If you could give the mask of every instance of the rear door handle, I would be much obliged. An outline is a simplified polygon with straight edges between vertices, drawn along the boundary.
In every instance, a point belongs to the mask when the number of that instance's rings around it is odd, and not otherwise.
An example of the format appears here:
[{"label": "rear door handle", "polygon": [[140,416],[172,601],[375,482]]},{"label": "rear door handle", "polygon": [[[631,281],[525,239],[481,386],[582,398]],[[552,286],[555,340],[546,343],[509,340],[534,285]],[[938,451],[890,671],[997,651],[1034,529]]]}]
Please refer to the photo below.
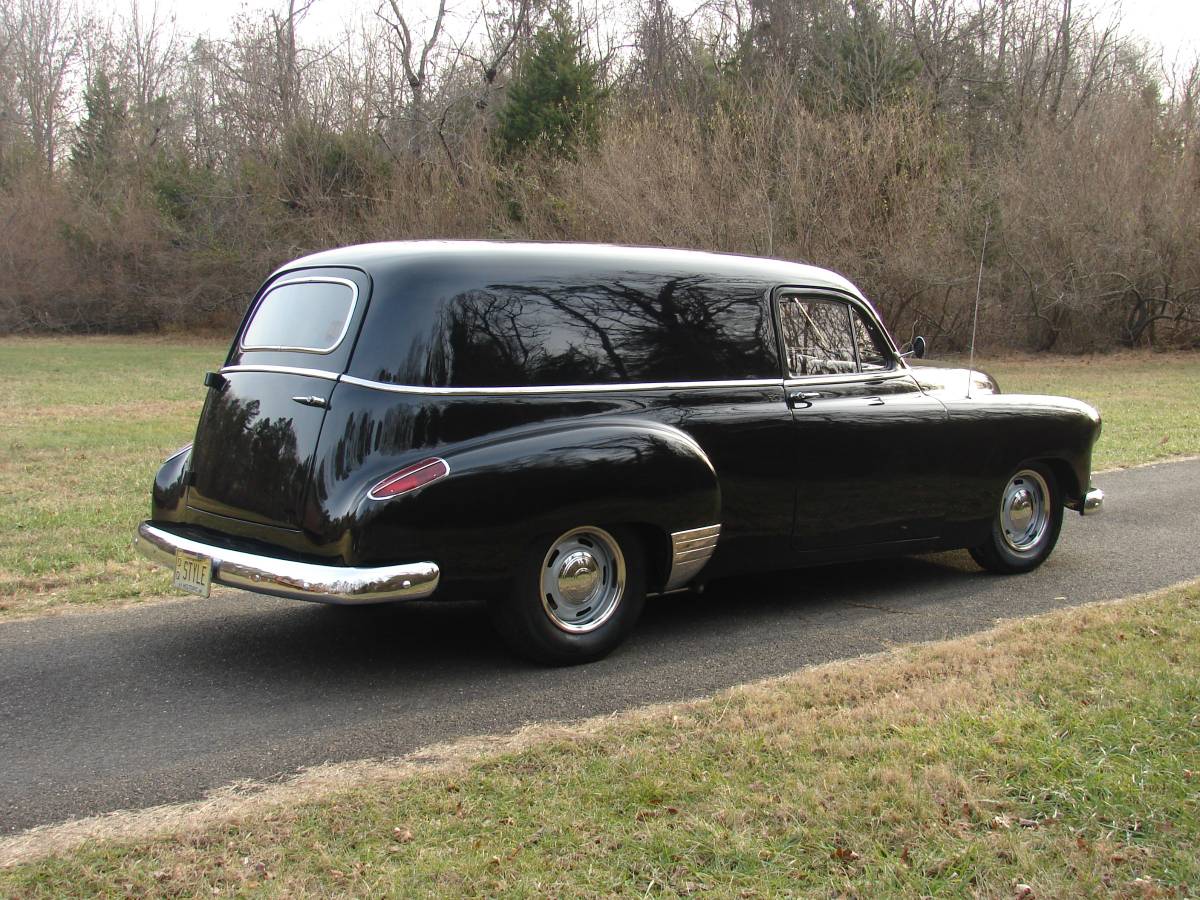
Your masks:
[{"label": "rear door handle", "polygon": [[312,396],[295,396],[291,398],[294,401],[303,405],[321,408],[328,408],[328,402],[326,398],[314,395]]},{"label": "rear door handle", "polygon": [[876,397],[867,398],[867,405],[874,406],[878,406],[885,405],[885,401],[880,397],[876,396]]}]

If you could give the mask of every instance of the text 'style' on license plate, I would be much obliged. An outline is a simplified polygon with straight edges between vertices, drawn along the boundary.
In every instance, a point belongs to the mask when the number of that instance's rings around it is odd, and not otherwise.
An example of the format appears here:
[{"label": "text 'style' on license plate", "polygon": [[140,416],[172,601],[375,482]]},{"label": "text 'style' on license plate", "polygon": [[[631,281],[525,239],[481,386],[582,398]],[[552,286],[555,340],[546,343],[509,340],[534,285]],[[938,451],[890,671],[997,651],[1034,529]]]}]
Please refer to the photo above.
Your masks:
[{"label": "text 'style' on license plate", "polygon": [[211,560],[207,557],[182,550],[176,550],[176,558],[173,583],[175,587],[207,598],[210,594],[212,566]]}]

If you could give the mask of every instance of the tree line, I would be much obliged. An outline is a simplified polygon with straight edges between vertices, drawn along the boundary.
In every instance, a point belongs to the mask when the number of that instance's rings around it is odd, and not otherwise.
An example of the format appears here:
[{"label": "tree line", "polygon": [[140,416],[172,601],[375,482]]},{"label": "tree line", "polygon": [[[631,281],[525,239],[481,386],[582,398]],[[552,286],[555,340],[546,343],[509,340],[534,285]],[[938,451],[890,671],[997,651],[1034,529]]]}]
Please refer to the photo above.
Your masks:
[{"label": "tree line", "polygon": [[0,0],[0,330],[89,332],[228,327],[272,267],[309,250],[368,240],[455,237],[610,241],[752,253],[816,263],[848,274],[876,302],[901,341],[920,330],[953,351],[969,340],[978,280],[981,346],[1065,351],[1200,346],[1200,152],[1197,141],[1200,64],[1163,61],[1124,32],[1114,14],[1071,0],[708,0],[687,12],[667,0],[628,0],[624,6],[568,6],[560,0],[471,0],[455,8],[384,0],[333,35],[310,38],[303,25],[318,0],[283,0],[274,10],[237,17],[221,37],[183,35],[158,7],[131,6],[109,17],[72,0]]}]

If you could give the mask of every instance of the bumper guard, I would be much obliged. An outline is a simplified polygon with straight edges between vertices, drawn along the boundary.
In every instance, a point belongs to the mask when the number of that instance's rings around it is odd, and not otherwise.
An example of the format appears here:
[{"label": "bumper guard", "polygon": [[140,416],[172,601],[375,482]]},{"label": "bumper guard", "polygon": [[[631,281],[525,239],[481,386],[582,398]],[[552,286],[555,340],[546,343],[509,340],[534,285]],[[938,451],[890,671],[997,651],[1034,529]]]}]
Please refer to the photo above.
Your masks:
[{"label": "bumper guard", "polygon": [[1086,516],[1093,516],[1098,515],[1102,512],[1104,499],[1104,491],[1093,487],[1088,490],[1080,507],[1080,514]]}]

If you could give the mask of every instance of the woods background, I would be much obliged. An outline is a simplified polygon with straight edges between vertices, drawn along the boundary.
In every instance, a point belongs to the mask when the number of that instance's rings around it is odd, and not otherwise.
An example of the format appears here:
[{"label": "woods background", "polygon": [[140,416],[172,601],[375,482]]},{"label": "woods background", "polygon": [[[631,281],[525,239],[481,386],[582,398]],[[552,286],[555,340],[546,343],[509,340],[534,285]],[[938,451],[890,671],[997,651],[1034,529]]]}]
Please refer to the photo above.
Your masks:
[{"label": "woods background", "polygon": [[450,9],[431,0],[412,10],[388,0],[337,35],[306,43],[299,35],[309,7],[299,2],[235,20],[221,40],[178,33],[161,11],[132,7],[114,16],[62,0],[0,0],[0,332],[129,331],[229,326],[271,268],[308,250],[367,240],[443,237],[562,239],[705,248],[814,262],[847,274],[876,302],[901,342],[922,331],[944,351],[966,346],[982,253],[981,346],[1085,352],[1123,346],[1200,347],[1200,67],[1166,66],[1123,33],[1112,17],[1068,0],[714,0],[686,13],[664,0],[639,0],[611,9],[583,9],[537,0],[466,0]]}]

